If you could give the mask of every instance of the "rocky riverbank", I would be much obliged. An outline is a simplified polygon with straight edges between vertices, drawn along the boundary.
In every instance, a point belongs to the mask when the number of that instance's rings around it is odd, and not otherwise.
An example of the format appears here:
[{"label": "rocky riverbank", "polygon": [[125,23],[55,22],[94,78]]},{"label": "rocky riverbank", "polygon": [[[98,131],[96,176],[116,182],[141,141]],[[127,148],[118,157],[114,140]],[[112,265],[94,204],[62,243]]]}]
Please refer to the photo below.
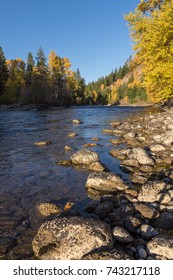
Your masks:
[{"label": "rocky riverbank", "polygon": [[121,171],[129,173],[130,179],[129,183],[125,183],[119,175],[111,173],[100,161],[97,153],[90,150],[81,150],[75,153],[66,161],[62,161],[56,164],[68,166],[80,166],[79,170],[83,170],[87,169],[92,170],[86,182],[86,190],[95,198],[84,210],[88,217],[72,217],[69,212],[68,217],[64,217],[64,213],[61,213],[52,220],[44,223],[40,228],[33,241],[33,250],[36,256],[41,259],[145,259],[149,260],[156,259],[173,259],[173,146],[173,109],[169,108],[157,113],[151,114],[122,122],[111,122],[110,129],[102,132],[111,134],[110,144],[112,142],[112,148],[110,151],[110,155],[120,160]]}]

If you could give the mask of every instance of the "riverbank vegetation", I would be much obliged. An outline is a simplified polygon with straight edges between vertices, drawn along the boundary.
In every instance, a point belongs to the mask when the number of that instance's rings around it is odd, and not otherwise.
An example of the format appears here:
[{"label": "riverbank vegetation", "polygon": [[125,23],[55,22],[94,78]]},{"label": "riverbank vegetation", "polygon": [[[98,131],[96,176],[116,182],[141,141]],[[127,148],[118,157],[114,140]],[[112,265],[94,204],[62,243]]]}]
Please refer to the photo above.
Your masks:
[{"label": "riverbank vegetation", "polygon": [[127,60],[124,65],[112,71],[109,75],[100,78],[96,81],[91,82],[86,85],[83,79],[78,68],[76,72],[72,70],[70,61],[67,57],[62,58],[57,55],[55,51],[51,51],[47,60],[42,47],[38,49],[35,60],[31,52],[28,53],[27,63],[19,58],[10,60],[6,60],[2,48],[0,48],[0,104],[11,104],[15,103],[26,104],[67,105],[122,105],[151,102],[155,103],[168,100],[173,97],[173,81],[172,77],[173,69],[173,13],[173,0],[141,0],[134,12],[130,12],[125,18],[128,22],[131,34],[134,44],[135,55]]}]

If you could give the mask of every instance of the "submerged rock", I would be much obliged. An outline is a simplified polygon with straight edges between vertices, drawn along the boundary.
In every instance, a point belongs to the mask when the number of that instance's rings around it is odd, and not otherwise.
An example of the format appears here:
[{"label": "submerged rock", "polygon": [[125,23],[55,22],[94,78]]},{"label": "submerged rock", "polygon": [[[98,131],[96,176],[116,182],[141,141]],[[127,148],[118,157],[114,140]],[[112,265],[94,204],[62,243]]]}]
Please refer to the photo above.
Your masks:
[{"label": "submerged rock", "polygon": [[53,142],[49,141],[40,141],[33,143],[37,146],[46,146],[51,144]]},{"label": "submerged rock", "polygon": [[72,123],[73,121],[73,124],[81,124],[82,122],[81,121],[77,119],[73,119]]},{"label": "submerged rock", "polygon": [[95,220],[78,217],[61,218],[59,217],[55,219],[42,224],[33,240],[32,244],[34,253],[39,259],[46,260],[64,260],[81,259],[85,255],[95,249],[112,249],[113,245],[112,235],[109,226],[102,222]]},{"label": "submerged rock", "polygon": [[55,204],[51,203],[47,203],[49,202],[45,203],[42,203],[38,205],[37,204],[37,208],[41,215],[46,217],[52,214],[57,214],[61,212],[61,210],[59,206]]}]

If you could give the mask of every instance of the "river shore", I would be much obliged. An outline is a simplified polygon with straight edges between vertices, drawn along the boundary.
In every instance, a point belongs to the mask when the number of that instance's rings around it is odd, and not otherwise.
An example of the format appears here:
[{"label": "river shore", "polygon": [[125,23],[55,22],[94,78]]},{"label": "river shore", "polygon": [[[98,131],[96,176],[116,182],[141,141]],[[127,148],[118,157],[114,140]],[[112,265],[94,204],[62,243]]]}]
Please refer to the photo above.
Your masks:
[{"label": "river shore", "polygon": [[[53,220],[45,223],[42,225],[33,241],[33,249],[37,257],[43,259],[137,259],[158,260],[173,259],[173,147],[173,109],[169,108],[157,113],[147,115],[122,122],[112,122],[109,129],[102,131],[111,135],[112,148],[110,151],[110,155],[120,160],[120,168],[125,172],[129,173],[131,182],[127,185],[118,174],[114,174],[108,171],[104,165],[100,162],[97,153],[87,149],[81,150],[72,155],[68,161],[62,161],[57,163],[66,166],[80,166],[80,168],[92,170],[86,182],[87,191],[95,198],[84,210],[89,214],[87,218],[81,217],[61,217],[61,214]],[[51,242],[55,243],[53,249],[48,246]],[[50,239],[45,238],[48,232],[51,235]],[[67,233],[67,236],[63,236],[64,229]],[[105,237],[100,239],[100,234]],[[44,248],[48,248],[42,254]],[[118,146],[123,144],[124,148]],[[80,254],[78,249],[80,246]],[[66,245],[64,248],[64,241]]]}]

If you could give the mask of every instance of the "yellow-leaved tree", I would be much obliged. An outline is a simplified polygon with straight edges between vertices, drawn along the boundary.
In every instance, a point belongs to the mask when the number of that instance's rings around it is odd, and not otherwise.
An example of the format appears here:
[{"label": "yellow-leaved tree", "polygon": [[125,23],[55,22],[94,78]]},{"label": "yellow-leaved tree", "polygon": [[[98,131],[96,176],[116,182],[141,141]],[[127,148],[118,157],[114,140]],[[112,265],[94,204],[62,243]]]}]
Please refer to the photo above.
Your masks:
[{"label": "yellow-leaved tree", "polygon": [[138,6],[132,14],[132,12],[125,16],[125,18],[128,22],[130,27],[131,34],[134,41],[134,49],[136,52],[136,56],[138,60],[143,66],[143,83],[147,90],[148,95],[151,101],[156,102],[169,99],[169,98],[173,97],[173,0],[149,0],[147,1],[141,0],[141,2]]}]

